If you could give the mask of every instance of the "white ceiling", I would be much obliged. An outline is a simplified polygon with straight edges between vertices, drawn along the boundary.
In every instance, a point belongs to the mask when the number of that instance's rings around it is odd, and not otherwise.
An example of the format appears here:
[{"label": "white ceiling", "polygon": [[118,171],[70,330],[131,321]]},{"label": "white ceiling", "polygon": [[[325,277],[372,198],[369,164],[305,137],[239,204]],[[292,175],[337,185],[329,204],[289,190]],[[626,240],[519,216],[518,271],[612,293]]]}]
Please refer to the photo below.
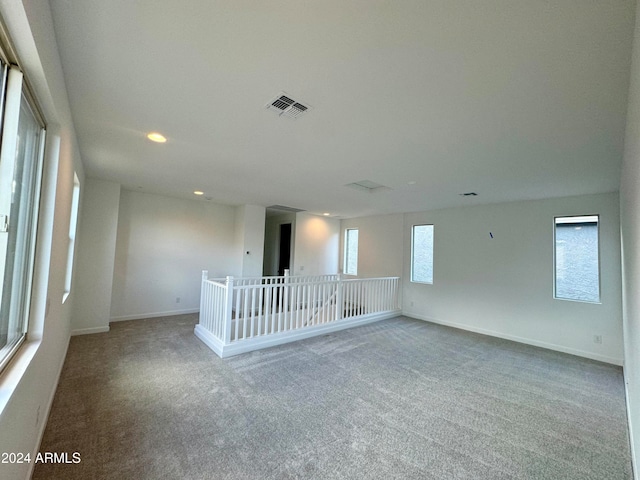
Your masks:
[{"label": "white ceiling", "polygon": [[[193,199],[192,190],[203,190],[210,201],[226,204],[282,205],[345,217],[613,191],[618,190],[623,144],[635,0],[320,0],[162,0],[51,0],[57,39],[81,153],[88,176],[117,181],[127,188]],[[282,118],[264,107],[281,90],[314,108],[299,119]],[[371,194],[344,186],[365,179],[390,187]],[[150,143],[144,135],[157,130],[169,139],[164,145]],[[473,190],[477,197],[459,196]]]}]

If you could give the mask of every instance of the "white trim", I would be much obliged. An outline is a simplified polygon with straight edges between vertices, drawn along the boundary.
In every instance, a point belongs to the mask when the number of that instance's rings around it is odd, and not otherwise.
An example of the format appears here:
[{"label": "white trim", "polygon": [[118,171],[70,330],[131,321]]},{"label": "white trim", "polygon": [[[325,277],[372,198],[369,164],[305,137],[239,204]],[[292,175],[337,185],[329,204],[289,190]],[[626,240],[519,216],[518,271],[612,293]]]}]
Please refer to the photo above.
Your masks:
[{"label": "white trim", "polygon": [[71,331],[70,335],[73,336],[100,333],[105,333],[110,331],[110,327],[108,326],[102,326],[100,327],[96,327],[77,329]]},{"label": "white trim", "polygon": [[133,320],[144,319],[177,315],[197,313],[199,312],[199,308],[192,308],[194,309],[179,310],[158,312],[154,312],[132,315],[128,315],[116,317],[111,317],[109,322],[115,322]]},{"label": "white trim", "polygon": [[222,357],[223,344],[221,341],[205,328],[199,324],[195,325],[194,333],[196,337],[197,337],[219,356]]},{"label": "white trim", "polygon": [[11,359],[3,371],[0,377],[0,416],[3,412],[23,377],[32,360],[35,356],[40,346],[41,342],[39,339],[38,341],[27,341],[23,343],[21,347]]},{"label": "white trim", "polygon": [[578,356],[619,366],[623,366],[623,359],[621,358],[608,356],[577,349],[570,348],[554,344],[503,333],[459,323],[436,319],[412,312],[403,311],[402,315],[412,318],[459,329],[513,341],[520,343]]},{"label": "white trim", "polygon": [[224,358],[252,351],[288,343],[329,333],[359,326],[399,316],[401,312],[400,309],[391,311],[372,314],[362,316],[352,319],[340,320],[326,324],[274,334],[237,341],[225,346],[222,342],[200,325],[196,325],[194,333],[199,338],[220,357]]}]

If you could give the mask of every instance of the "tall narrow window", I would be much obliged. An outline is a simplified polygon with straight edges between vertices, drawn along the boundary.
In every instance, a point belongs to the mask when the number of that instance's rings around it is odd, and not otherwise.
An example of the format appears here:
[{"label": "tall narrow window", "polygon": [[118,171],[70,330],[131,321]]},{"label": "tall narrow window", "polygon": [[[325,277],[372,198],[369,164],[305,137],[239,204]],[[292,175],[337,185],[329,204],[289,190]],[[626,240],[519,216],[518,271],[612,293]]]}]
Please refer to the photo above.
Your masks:
[{"label": "tall narrow window", "polygon": [[358,253],[358,229],[347,229],[345,233],[344,266],[344,273],[348,275],[357,275]]},{"label": "tall narrow window", "polygon": [[0,298],[0,368],[5,366],[26,336],[32,283],[38,208],[44,139],[44,129],[22,88],[22,74],[18,69],[10,68],[2,108],[2,141],[0,151],[0,275],[3,280]]},{"label": "tall narrow window", "polygon": [[599,260],[599,241],[598,228],[599,218],[596,214],[589,216],[555,217],[555,298],[596,303],[600,301]]},{"label": "tall narrow window", "polygon": [[414,282],[433,284],[433,265],[434,225],[414,225],[412,228],[412,246],[411,281]]},{"label": "tall narrow window", "polygon": [[75,240],[77,228],[77,220],[79,204],[80,184],[76,173],[74,171],[74,183],[70,216],[69,236],[68,245],[67,262],[65,280],[65,289],[62,300],[63,304],[71,291],[71,284],[72,280],[74,256],[75,244]]}]

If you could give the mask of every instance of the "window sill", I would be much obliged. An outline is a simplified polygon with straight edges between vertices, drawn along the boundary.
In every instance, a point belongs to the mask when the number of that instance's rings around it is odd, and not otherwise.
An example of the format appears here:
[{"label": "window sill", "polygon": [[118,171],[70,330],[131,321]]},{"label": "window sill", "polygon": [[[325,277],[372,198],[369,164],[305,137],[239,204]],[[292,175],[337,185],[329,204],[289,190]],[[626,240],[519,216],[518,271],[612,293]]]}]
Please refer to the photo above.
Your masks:
[{"label": "window sill", "polygon": [[40,340],[26,341],[11,361],[0,375],[0,416],[3,414],[5,409],[32,361],[40,345]]},{"label": "window sill", "polygon": [[587,304],[596,305],[602,305],[602,301],[594,301],[575,299],[559,297],[554,297],[554,300],[558,300],[562,301]]}]

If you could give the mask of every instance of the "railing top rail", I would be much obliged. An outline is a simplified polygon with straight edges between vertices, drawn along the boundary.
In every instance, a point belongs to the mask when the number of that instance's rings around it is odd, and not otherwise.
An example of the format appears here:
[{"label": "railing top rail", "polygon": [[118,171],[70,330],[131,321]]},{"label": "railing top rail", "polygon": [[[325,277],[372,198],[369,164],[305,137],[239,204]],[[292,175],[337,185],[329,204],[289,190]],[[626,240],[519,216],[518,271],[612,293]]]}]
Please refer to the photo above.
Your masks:
[{"label": "railing top rail", "polygon": [[382,280],[391,280],[398,279],[401,277],[395,276],[391,276],[387,277],[372,277],[354,278],[342,279],[343,282],[353,282],[361,281]]},{"label": "railing top rail", "polygon": [[371,283],[377,281],[399,280],[400,277],[381,277],[363,278],[344,280],[345,279],[339,280],[338,278],[332,279],[325,279],[321,280],[313,277],[295,277],[298,279],[290,282],[272,283],[255,283],[243,284],[243,282],[234,280],[234,284],[233,288],[236,290],[241,290],[256,288],[279,288],[285,286],[328,285],[335,285],[340,282],[347,283]]},{"label": "railing top rail", "polygon": [[[241,277],[233,278],[234,289],[247,289],[259,287],[276,287],[286,285],[325,285],[336,284],[337,282],[352,283],[362,283],[380,281],[399,280],[399,276],[360,278],[348,278],[342,277],[338,274],[323,274],[321,275],[312,275],[304,276],[300,275],[276,276],[252,277]],[[225,287],[227,286],[227,277],[221,278],[209,278],[203,280],[212,284]]]},{"label": "railing top rail", "polygon": [[334,285],[338,284],[338,280],[325,280],[321,281],[315,280],[310,280],[308,281],[299,282],[283,283],[275,283],[249,284],[241,285],[234,284],[233,289],[269,288],[275,288],[299,286],[310,285]]},{"label": "railing top rail", "polygon": [[339,274],[320,274],[316,275],[287,275],[267,276],[245,277],[234,277],[234,280],[242,281],[251,280],[276,279],[297,279],[302,278],[325,277],[337,277]]}]

